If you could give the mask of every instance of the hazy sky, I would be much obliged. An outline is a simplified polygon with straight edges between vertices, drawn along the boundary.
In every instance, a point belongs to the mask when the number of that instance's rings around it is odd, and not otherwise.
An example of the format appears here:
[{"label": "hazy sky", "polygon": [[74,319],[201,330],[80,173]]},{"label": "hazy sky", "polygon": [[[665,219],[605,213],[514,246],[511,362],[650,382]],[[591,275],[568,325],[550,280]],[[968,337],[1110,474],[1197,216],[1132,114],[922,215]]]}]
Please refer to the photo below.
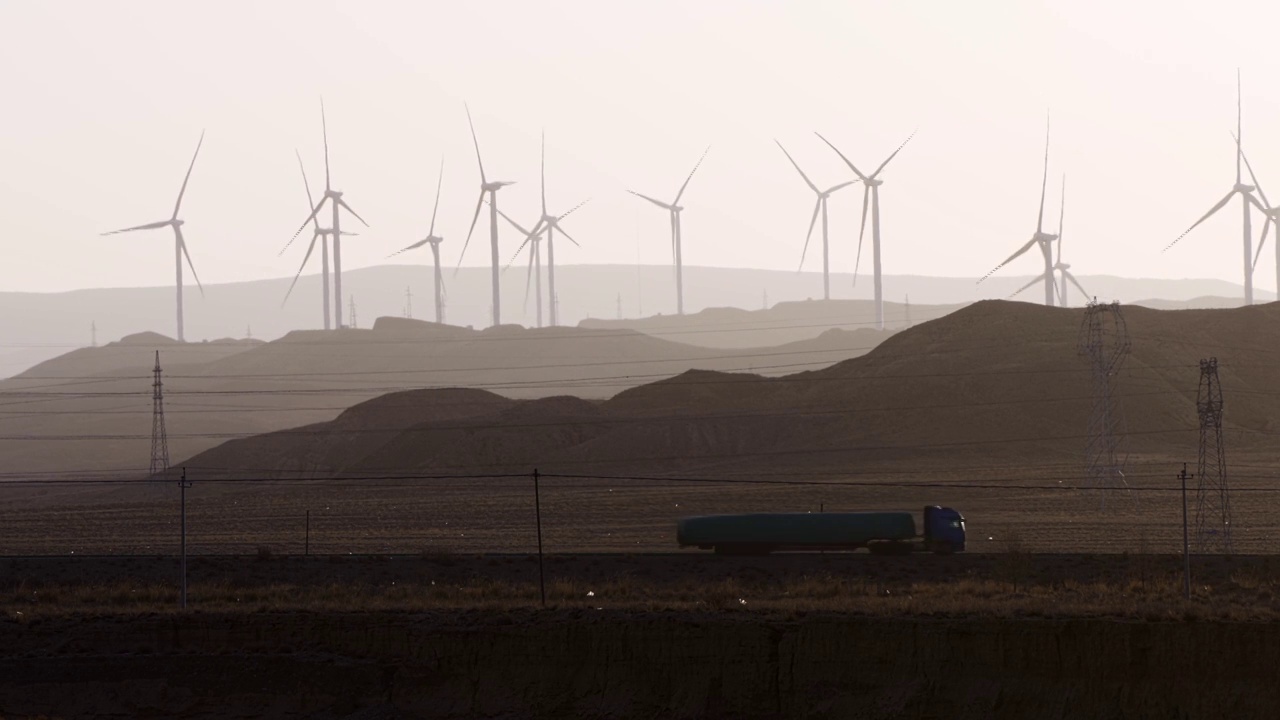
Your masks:
[{"label": "hazy sky", "polygon": [[[95,286],[172,284],[173,258],[170,230],[100,238],[101,231],[167,218],[201,129],[208,132],[183,208],[188,242],[204,283],[292,275],[304,248],[276,255],[308,212],[293,149],[302,150],[314,188],[323,184],[319,97],[327,104],[335,185],[373,226],[343,247],[346,268],[372,265],[427,232],[439,158],[447,159],[438,232],[446,237],[445,261],[456,264],[480,183],[462,103],[470,103],[490,177],[519,181],[499,194],[502,209],[531,224],[537,215],[538,136],[547,130],[548,190],[553,213],[592,198],[566,225],[584,247],[558,247],[564,263],[669,263],[668,225],[664,212],[624,192],[627,187],[662,198],[672,197],[705,145],[712,150],[684,198],[685,263],[795,269],[814,198],[772,141],[779,138],[820,186],[836,184],[851,174],[812,133],[820,130],[867,172],[914,130],[919,133],[882,176],[884,271],[891,274],[982,275],[1025,241],[1034,230],[1046,109],[1053,117],[1048,225],[1056,225],[1061,174],[1067,173],[1066,259],[1078,274],[1242,279],[1240,211],[1236,203],[1166,254],[1159,251],[1231,188],[1234,178],[1235,68],[1244,68],[1245,147],[1274,203],[1280,201],[1280,101],[1272,96],[1280,52],[1276,3],[1137,1],[748,2],[744,0],[397,2],[10,2],[0,3],[0,187],[0,214],[8,233],[0,290],[56,290]],[[861,187],[854,186],[832,200],[833,269],[852,270]],[[1276,288],[1274,244],[1269,239],[1255,278],[1260,288]],[[488,263],[483,216],[464,263]],[[1041,261],[1028,254],[1002,273],[1033,274]],[[817,232],[805,268],[820,269]],[[503,228],[504,258],[520,240]],[[428,262],[426,250],[398,262]]]}]

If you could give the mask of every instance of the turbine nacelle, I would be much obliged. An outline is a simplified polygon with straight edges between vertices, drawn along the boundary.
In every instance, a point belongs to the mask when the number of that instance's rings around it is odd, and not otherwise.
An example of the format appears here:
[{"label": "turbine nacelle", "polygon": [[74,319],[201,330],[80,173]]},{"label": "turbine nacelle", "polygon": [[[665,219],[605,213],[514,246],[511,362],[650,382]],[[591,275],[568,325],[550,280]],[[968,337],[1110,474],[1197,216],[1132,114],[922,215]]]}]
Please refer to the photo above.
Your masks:
[{"label": "turbine nacelle", "polygon": [[866,178],[863,182],[866,186],[873,187],[878,187],[884,184],[884,181],[875,177]]},{"label": "turbine nacelle", "polygon": [[185,220],[175,218],[170,221],[171,225],[175,227],[179,227],[185,224]]},{"label": "turbine nacelle", "polygon": [[1234,185],[1233,190],[1235,192],[1245,193],[1249,193],[1255,190],[1257,188],[1255,186],[1242,183],[1238,183]]},{"label": "turbine nacelle", "polygon": [[496,181],[492,182],[488,182],[482,183],[482,192],[495,192],[505,186],[515,184],[514,181]]},{"label": "turbine nacelle", "polygon": [[330,198],[336,201],[341,199],[343,195],[343,192],[331,189],[327,189],[325,193],[325,198]]},{"label": "turbine nacelle", "polygon": [[1034,233],[1033,239],[1037,242],[1043,244],[1047,244],[1055,242],[1059,236],[1055,234],[1040,232]]}]

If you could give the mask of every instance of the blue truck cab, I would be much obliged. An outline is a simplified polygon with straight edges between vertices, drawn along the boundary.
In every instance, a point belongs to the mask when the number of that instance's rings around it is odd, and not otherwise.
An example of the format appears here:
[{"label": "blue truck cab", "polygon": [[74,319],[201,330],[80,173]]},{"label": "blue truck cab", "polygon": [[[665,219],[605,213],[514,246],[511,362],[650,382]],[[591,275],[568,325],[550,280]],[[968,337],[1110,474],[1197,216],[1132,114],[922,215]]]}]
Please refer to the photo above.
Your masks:
[{"label": "blue truck cab", "polygon": [[961,552],[965,550],[966,540],[965,518],[953,508],[936,506],[925,506],[923,517],[923,532],[926,549],[939,553]]}]

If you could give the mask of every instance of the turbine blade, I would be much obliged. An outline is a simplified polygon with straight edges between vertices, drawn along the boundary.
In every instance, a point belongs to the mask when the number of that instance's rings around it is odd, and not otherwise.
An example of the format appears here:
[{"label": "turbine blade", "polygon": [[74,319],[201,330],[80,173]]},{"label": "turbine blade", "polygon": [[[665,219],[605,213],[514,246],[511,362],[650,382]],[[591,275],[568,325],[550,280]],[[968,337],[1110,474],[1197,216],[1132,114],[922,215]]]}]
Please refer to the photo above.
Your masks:
[{"label": "turbine blade", "polygon": [[455,277],[460,266],[466,250],[468,246],[478,219],[484,200],[484,193],[483,189],[479,196],[472,222],[465,242],[459,257],[459,263],[454,272]]},{"label": "turbine blade", "polygon": [[696,171],[700,166],[710,149],[710,145],[708,145],[704,152],[687,177],[684,183],[681,187],[672,205],[678,205],[681,198],[691,179]]},{"label": "turbine blade", "polygon": [[830,188],[826,192],[826,194],[829,195],[839,190],[852,185],[856,184],[861,181],[855,179],[850,181],[844,182],[836,185]]},{"label": "turbine blade", "polygon": [[668,210],[672,210],[672,205],[642,194],[632,190],[628,190],[629,193],[642,198],[660,207]]},{"label": "turbine blade", "polygon": [[320,101],[322,116],[322,131],[324,147],[324,151],[326,180],[325,186],[327,191],[331,189],[331,181],[329,157],[329,149],[327,139],[327,123],[324,106],[323,97]]},{"label": "turbine blade", "polygon": [[482,181],[482,184],[487,184],[487,182],[484,170],[477,138],[474,128],[473,120],[469,111],[469,106],[464,103],[473,140],[475,148]]},{"label": "turbine blade", "polygon": [[567,239],[571,242],[576,246],[580,248],[582,246],[575,239],[560,226],[557,223],[555,226],[561,235]]},{"label": "turbine blade", "polygon": [[1065,172],[1062,181],[1060,208],[1060,218],[1057,236],[1057,262],[1061,263],[1062,243],[1063,231],[1064,227],[1065,205]]},{"label": "turbine blade", "polygon": [[913,130],[911,134],[903,142],[872,174],[871,177],[873,178],[877,177],[882,170],[886,167],[889,162],[893,160],[896,156],[914,136],[917,130]]},{"label": "turbine blade", "polygon": [[317,231],[313,236],[303,260],[291,284],[281,305],[282,309],[283,308],[297,283],[301,273],[305,267],[315,248],[317,238],[323,240],[322,235]]},{"label": "turbine blade", "polygon": [[110,231],[105,233],[101,233],[101,236],[105,236],[134,231],[141,230],[157,229],[173,224],[170,219],[165,221],[159,221],[143,225],[126,228]]},{"label": "turbine blade", "polygon": [[193,157],[183,181],[175,206],[172,218],[177,219],[180,206],[190,177],[204,137],[205,132],[203,129]]},{"label": "turbine blade", "polygon": [[817,188],[781,144],[780,142],[775,139],[775,142],[798,172],[809,187],[816,193],[820,192]]},{"label": "turbine blade", "polygon": [[195,280],[202,298],[204,297],[203,289],[193,264],[184,238],[182,234],[180,226],[175,225],[174,228],[176,237],[185,258]]},{"label": "turbine blade", "polygon": [[1037,235],[1043,232],[1043,216],[1047,183],[1048,160],[1049,152],[1049,123],[1047,118],[1046,125],[1046,141],[1044,159],[1044,172],[1042,182],[1042,190],[1037,225]]},{"label": "turbine blade", "polygon": [[344,199],[338,198],[337,203],[343,208],[344,208],[360,221],[365,227],[369,227],[368,223],[346,203]]},{"label": "turbine blade", "polygon": [[526,285],[524,298],[523,309],[527,312],[530,287],[532,283],[532,279],[534,268],[534,264],[535,256],[532,250],[529,254],[529,259],[528,270],[526,276]]},{"label": "turbine blade", "polygon": [[1033,236],[1033,238],[1002,262],[978,280],[978,285],[994,273],[1033,247],[1037,243],[1037,238]]},{"label": "turbine blade", "polygon": [[[298,237],[302,230],[306,227],[308,223],[312,223],[317,217],[319,212],[323,207],[328,197],[323,195],[321,200],[312,211],[295,232],[286,246],[286,249]],[[317,221],[315,227],[315,232],[321,232]],[[283,248],[280,254],[283,254]]]},{"label": "turbine blade", "polygon": [[1162,252],[1171,248],[1198,226],[1223,207],[1229,202],[1236,192],[1234,188],[1198,220],[1172,242],[1167,245]]},{"label": "turbine blade", "polygon": [[444,159],[442,154],[437,187],[437,194],[435,200],[430,228],[428,235],[430,236],[434,236],[434,226],[436,221],[442,186]]},{"label": "turbine blade", "polygon": [[[1241,147],[1239,154],[1243,161],[1249,173],[1253,184],[1258,190],[1263,202],[1266,208],[1261,208],[1266,215],[1271,206],[1267,197],[1259,182],[1253,169]],[[1233,133],[1233,138],[1236,136]]]},{"label": "turbine blade", "polygon": [[1264,227],[1251,267],[1257,268],[1256,267],[1267,238],[1270,228],[1273,224],[1273,218],[1268,214],[1264,223]]},{"label": "turbine blade", "polygon": [[1241,182],[1241,160],[1243,155],[1242,144],[1242,101],[1240,69],[1238,66],[1237,71],[1237,137],[1237,173],[1236,182],[1238,186]]},{"label": "turbine blade", "polygon": [[[305,173],[305,169],[299,152],[295,148],[295,154],[298,160],[308,200],[308,207],[311,208],[315,207],[312,196],[310,192],[308,179]],[[283,255],[297,238],[299,233],[296,233],[286,244],[277,255]],[[313,213],[312,220],[316,231],[320,230],[318,222]]]},{"label": "turbine blade", "polygon": [[1045,277],[1045,273],[1041,273],[1029,282],[1012,293],[1007,297],[1011,299],[1033,286],[1044,281]]},{"label": "turbine blade", "polygon": [[426,239],[419,241],[412,244],[387,256],[389,258],[426,245],[430,241]]},{"label": "turbine blade", "polygon": [[540,218],[533,231],[529,231],[517,223],[500,209],[497,209],[497,214],[509,223],[514,228],[528,238],[541,233],[542,222]]},{"label": "turbine blade", "polygon": [[871,185],[864,185],[864,198],[857,253],[855,263],[855,269],[852,286],[856,288],[856,282],[860,265],[860,254],[865,232],[867,215],[870,202],[870,197]]},{"label": "turbine blade", "polygon": [[828,140],[819,133],[814,133],[835,152],[857,176],[859,180],[866,182],[869,178],[860,172],[846,156]]},{"label": "turbine blade", "polygon": [[799,266],[797,272],[802,271],[804,262],[807,252],[807,248],[821,208],[822,200],[820,196],[815,205],[803,248]]},{"label": "turbine blade", "polygon": [[[541,191],[542,215],[545,216],[548,214],[547,210],[545,180],[545,130],[543,130],[541,138]],[[526,292],[526,301],[527,299],[527,290]]]},{"label": "turbine blade", "polygon": [[574,212],[582,207],[590,201],[590,197],[589,199],[583,201],[576,205],[572,208],[559,216],[555,218],[555,222],[562,220]]},{"label": "turbine blade", "polygon": [[1082,294],[1087,298],[1090,297],[1088,293],[1072,274],[1066,270],[1062,270],[1063,273],[1067,279],[1079,289]]}]

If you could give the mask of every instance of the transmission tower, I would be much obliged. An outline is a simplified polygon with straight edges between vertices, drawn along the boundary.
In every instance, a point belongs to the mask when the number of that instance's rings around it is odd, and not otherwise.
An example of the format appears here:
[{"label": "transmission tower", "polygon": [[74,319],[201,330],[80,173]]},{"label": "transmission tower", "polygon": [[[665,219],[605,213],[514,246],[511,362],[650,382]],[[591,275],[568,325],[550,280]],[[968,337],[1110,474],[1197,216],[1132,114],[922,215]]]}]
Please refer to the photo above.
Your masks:
[{"label": "transmission tower", "polygon": [[349,299],[349,307],[350,327],[354,329],[358,329],[358,324],[356,303],[353,295],[351,295]]},{"label": "transmission tower", "polygon": [[96,324],[96,321],[91,321],[91,347],[98,348]]},{"label": "transmission tower", "polygon": [[904,311],[905,327],[909,328],[912,326],[911,309],[909,295],[905,295],[904,304]]},{"label": "transmission tower", "polygon": [[1214,551],[1231,554],[1231,520],[1222,419],[1223,413],[1223,397],[1218,372],[1217,357],[1200,361],[1200,378],[1197,402],[1200,430],[1197,501],[1195,524],[1196,530],[1196,549],[1198,553]]},{"label": "transmission tower", "polygon": [[1130,342],[1125,322],[1118,302],[1100,303],[1095,299],[1087,304],[1078,339],[1078,352],[1090,365],[1093,403],[1089,419],[1086,452],[1086,468],[1089,487],[1102,491],[1101,501],[1104,508],[1108,489],[1128,489],[1124,476],[1124,461],[1120,459],[1118,449],[1121,431],[1121,417],[1114,398],[1115,378],[1130,349]]},{"label": "transmission tower", "polygon": [[412,300],[412,293],[410,287],[406,287],[406,292],[405,294],[406,300],[404,312],[404,318],[413,319]]},{"label": "transmission tower", "polygon": [[150,466],[149,473],[152,478],[169,469],[169,457],[164,415],[162,371],[157,350],[155,357],[153,388],[153,421]]}]

